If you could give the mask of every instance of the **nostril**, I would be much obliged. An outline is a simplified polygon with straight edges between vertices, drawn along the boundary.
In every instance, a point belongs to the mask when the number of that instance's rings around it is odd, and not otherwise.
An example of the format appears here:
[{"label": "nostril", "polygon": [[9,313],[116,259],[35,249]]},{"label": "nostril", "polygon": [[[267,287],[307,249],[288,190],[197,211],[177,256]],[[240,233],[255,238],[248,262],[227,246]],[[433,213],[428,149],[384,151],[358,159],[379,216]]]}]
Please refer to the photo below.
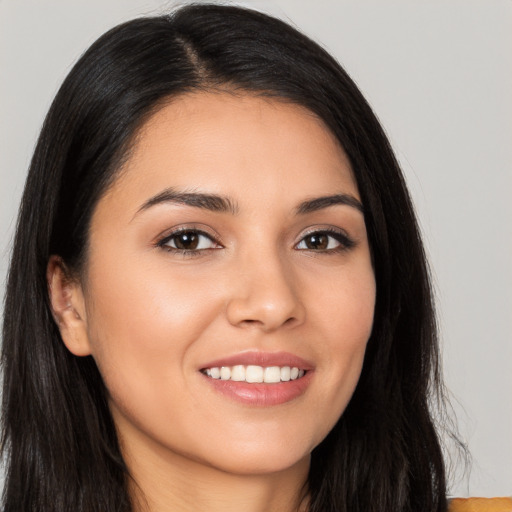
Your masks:
[{"label": "nostril", "polygon": [[242,323],[247,324],[256,324],[261,323],[261,321],[249,319],[246,319],[242,321]]}]

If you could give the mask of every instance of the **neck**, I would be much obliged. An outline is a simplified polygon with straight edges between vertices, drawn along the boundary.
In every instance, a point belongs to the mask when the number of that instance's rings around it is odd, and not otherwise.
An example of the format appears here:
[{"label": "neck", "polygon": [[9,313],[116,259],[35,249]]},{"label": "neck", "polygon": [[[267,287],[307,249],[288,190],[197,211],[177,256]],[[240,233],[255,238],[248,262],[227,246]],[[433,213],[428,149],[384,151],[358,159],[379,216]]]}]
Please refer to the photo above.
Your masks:
[{"label": "neck", "polygon": [[197,462],[176,454],[148,453],[127,453],[123,450],[125,459],[131,474],[130,491],[133,499],[135,512],[197,512],[207,510],[211,512],[285,512],[306,512],[305,503],[301,503],[309,468],[309,457],[302,459],[293,466],[277,472],[261,474],[234,474]]}]

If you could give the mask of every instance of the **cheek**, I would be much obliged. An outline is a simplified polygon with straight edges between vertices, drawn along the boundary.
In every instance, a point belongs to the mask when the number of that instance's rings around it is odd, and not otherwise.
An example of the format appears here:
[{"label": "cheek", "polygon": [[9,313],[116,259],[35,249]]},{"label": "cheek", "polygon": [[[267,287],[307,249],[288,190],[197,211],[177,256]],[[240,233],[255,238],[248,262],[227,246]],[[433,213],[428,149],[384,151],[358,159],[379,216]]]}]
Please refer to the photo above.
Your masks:
[{"label": "cheek", "polygon": [[[315,300],[310,302],[310,319],[315,320],[312,328],[324,331],[327,342],[324,346],[327,351],[332,352],[333,356],[340,351],[348,353],[359,348],[364,348],[372,330],[376,291],[376,286],[373,270],[369,258],[364,258],[352,267],[331,273],[322,279],[322,287],[318,286],[319,279],[314,278],[305,285],[314,294]],[[315,290],[315,281],[317,285]]]},{"label": "cheek", "polygon": [[322,293],[317,293],[317,299],[311,312],[311,333],[317,333],[318,344],[317,349],[319,355],[318,360],[322,362],[318,369],[329,384],[325,386],[328,391],[319,398],[319,408],[332,411],[330,421],[334,424],[342,413],[351,397],[359,379],[368,340],[372,331],[376,292],[375,281],[370,262],[360,270],[341,275],[339,279],[332,279]]},{"label": "cheek", "polygon": [[112,395],[122,386],[124,390],[133,388],[134,392],[143,394],[144,390],[152,397],[159,386],[158,379],[177,380],[184,367],[189,348],[205,332],[216,317],[222,304],[218,297],[215,287],[202,285],[200,276],[192,277],[183,273],[171,273],[165,261],[152,265],[125,262],[110,264],[105,258],[100,265],[90,271],[87,306],[88,332],[93,356]]},{"label": "cheek", "polygon": [[203,278],[196,273],[173,269],[163,256],[150,264],[142,258],[127,258],[121,262],[110,260],[106,257],[102,258],[101,264],[91,269],[89,280],[91,284],[88,295],[91,314],[89,315],[97,330],[101,328],[102,337],[107,331],[119,333],[120,340],[141,336],[150,345],[159,346],[162,336],[169,341],[182,331],[201,330],[202,323],[206,323],[215,310],[217,304],[214,286],[208,286]]}]

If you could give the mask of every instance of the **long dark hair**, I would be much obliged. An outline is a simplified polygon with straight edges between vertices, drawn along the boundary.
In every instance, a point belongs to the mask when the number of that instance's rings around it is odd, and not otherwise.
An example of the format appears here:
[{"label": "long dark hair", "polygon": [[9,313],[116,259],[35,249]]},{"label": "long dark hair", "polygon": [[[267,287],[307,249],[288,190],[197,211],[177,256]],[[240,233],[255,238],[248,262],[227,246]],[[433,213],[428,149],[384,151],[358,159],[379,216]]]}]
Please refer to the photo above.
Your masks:
[{"label": "long dark hair", "polygon": [[89,223],[96,203],[115,178],[141,124],[169,98],[191,90],[230,90],[276,97],[304,106],[321,118],[338,139],[350,160],[364,207],[377,284],[374,324],[360,380],[349,406],[326,439],[313,451],[307,488],[310,512],[440,512],[446,510],[444,465],[430,403],[442,400],[436,328],[428,270],[413,208],[399,167],[379,122],[351,79],[335,60],[318,45],[283,22],[263,14],[233,6],[191,5],[165,16],[137,19],[116,27],[100,38],[78,61],[60,89],[47,116],[30,167],[21,206],[6,293],[2,359],[4,375],[2,448],[6,464],[3,512],[131,511],[132,507],[127,489],[128,471],[121,454],[102,379],[92,357],[76,357],[66,350],[50,310],[45,273],[50,255],[57,253],[71,270],[80,273],[86,253]]}]

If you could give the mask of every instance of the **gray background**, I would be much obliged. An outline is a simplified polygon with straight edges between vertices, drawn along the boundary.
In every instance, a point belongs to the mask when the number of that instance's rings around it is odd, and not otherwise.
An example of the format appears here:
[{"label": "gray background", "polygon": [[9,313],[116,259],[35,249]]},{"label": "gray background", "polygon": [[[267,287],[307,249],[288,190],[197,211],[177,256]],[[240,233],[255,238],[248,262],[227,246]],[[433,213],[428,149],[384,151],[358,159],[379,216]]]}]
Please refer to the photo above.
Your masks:
[{"label": "gray background", "polygon": [[[467,442],[473,455],[472,470],[464,475],[462,463],[455,461],[452,495],[512,495],[512,209],[510,197],[512,192],[512,1],[506,0],[381,1],[349,0],[271,0],[242,2],[290,20],[334,53],[362,89],[379,116],[403,165],[418,211],[432,265],[439,306],[446,381],[452,395],[463,439]],[[0,294],[3,289],[16,213],[27,168],[39,128],[53,96],[74,61],[96,37],[118,22],[143,14],[159,13],[175,5],[171,2],[139,0],[0,0]]]}]

